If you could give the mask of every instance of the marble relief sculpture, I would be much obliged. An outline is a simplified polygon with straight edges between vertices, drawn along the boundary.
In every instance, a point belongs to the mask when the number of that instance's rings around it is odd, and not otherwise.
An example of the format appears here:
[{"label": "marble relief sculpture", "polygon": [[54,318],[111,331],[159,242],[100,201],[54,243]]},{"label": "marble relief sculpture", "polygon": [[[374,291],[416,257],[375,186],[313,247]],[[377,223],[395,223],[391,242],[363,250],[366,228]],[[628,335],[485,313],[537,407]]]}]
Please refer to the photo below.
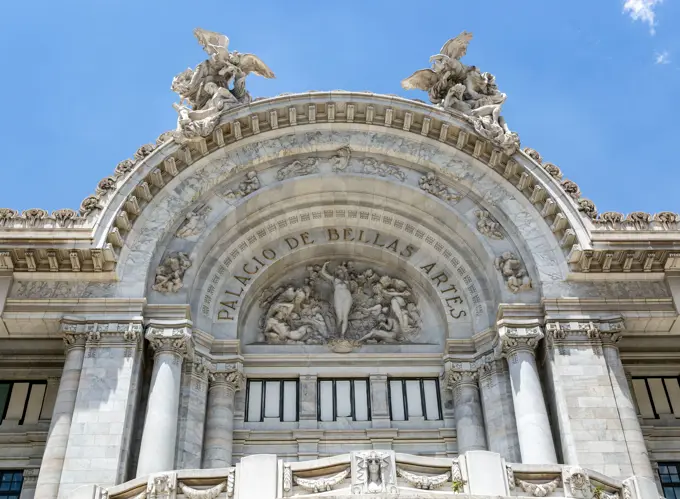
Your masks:
[{"label": "marble relief sculpture", "polygon": [[353,452],[354,468],[357,472],[353,478],[352,494],[363,494],[367,495],[380,494],[395,494],[397,490],[394,478],[394,468],[390,453],[378,451]]},{"label": "marble relief sculpture", "polygon": [[228,50],[229,38],[221,34],[198,28],[193,33],[209,58],[199,64],[193,69],[189,68],[177,75],[172,82],[171,89],[180,96],[180,103],[173,105],[179,116],[176,130],[171,134],[177,143],[184,143],[202,139],[212,133],[219,120],[218,116],[223,111],[236,106],[250,103],[252,99],[246,88],[246,77],[251,73],[267,78],[275,78],[274,73],[257,56]]},{"label": "marble relief sculpture", "polygon": [[509,290],[513,293],[530,290],[532,287],[532,282],[518,257],[513,252],[505,252],[495,259],[495,266],[500,272],[504,279]]},{"label": "marble relief sculpture", "polygon": [[303,283],[293,282],[267,289],[262,293],[259,302],[264,311],[260,324],[261,330],[260,341],[275,344],[288,343],[331,344],[335,341],[343,341],[349,344],[410,342],[417,338],[421,331],[421,316],[414,294],[409,285],[400,279],[380,274],[372,268],[358,270],[353,262],[338,263],[330,271],[330,261],[320,265],[309,266]]},{"label": "marble relief sculpture", "polygon": [[487,72],[481,73],[478,68],[464,64],[460,60],[466,53],[468,45],[472,38],[472,33],[464,32],[445,43],[440,52],[430,58],[432,68],[419,70],[402,81],[402,87],[407,90],[418,89],[426,91],[431,102],[447,110],[460,112],[480,136],[489,140],[509,155],[519,150],[519,138],[516,133],[510,131],[504,119],[500,114],[502,106],[506,99],[506,95],[498,90],[494,75]]},{"label": "marble relief sculpture", "polygon": [[170,255],[166,257],[162,264],[157,268],[156,273],[155,282],[153,286],[153,290],[163,293],[177,293],[183,286],[183,278],[186,271],[191,265],[191,261],[185,253],[179,252]]},{"label": "marble relief sculpture", "polygon": [[477,218],[477,228],[480,233],[491,239],[500,240],[504,239],[504,236],[502,232],[500,223],[495,220],[488,211],[482,210],[477,210],[475,214]]}]

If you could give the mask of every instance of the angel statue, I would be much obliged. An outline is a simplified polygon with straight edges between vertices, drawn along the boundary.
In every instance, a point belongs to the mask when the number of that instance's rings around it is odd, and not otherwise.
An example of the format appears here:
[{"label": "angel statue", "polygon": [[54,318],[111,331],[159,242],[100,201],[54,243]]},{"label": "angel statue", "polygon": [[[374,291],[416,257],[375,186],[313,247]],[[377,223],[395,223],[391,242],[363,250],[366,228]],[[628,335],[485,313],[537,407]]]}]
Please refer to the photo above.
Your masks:
[{"label": "angel statue", "polygon": [[502,106],[506,99],[506,95],[498,90],[494,75],[488,72],[482,73],[474,66],[467,66],[459,60],[466,54],[468,45],[472,38],[472,34],[464,31],[458,36],[447,41],[438,53],[430,58],[431,68],[419,70],[401,82],[403,88],[408,90],[417,89],[427,91],[431,102],[447,110],[460,112],[473,127],[478,134],[494,143],[510,156],[519,149],[519,139],[516,133],[510,131],[504,119],[500,114]]},{"label": "angel statue", "polygon": [[240,105],[250,103],[252,99],[245,85],[246,77],[251,73],[267,78],[275,78],[274,74],[265,63],[253,54],[244,54],[228,50],[229,40],[227,36],[196,27],[194,34],[209,58],[199,64],[193,69],[189,68],[175,76],[172,82],[171,89],[180,95],[180,103],[174,106],[179,115],[177,130],[173,135],[178,142],[196,140],[206,136],[212,132],[218,121],[217,117],[221,111]]}]

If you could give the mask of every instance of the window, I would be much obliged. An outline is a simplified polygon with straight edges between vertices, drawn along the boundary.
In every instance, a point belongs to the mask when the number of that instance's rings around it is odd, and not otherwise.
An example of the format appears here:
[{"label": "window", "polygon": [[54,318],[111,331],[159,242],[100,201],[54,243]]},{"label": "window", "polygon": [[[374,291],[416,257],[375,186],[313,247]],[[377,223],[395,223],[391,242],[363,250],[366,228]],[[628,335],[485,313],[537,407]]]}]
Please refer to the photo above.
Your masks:
[{"label": "window", "polygon": [[0,382],[0,422],[11,421],[20,425],[37,423],[40,418],[42,407],[47,385],[45,381],[20,382],[15,381],[13,382]]},{"label": "window", "polygon": [[297,422],[299,417],[298,402],[299,385],[298,380],[247,380],[245,422],[254,422],[277,421],[284,422]]},{"label": "window", "polygon": [[648,419],[659,419],[660,415],[670,415],[680,418],[680,385],[677,377],[646,377],[632,379],[633,389],[638,405],[641,416]]},{"label": "window", "polygon": [[0,499],[19,499],[23,481],[23,473],[20,471],[14,471],[2,470],[0,473]]},{"label": "window", "polygon": [[324,422],[335,421],[339,418],[346,418],[356,421],[370,421],[370,402],[369,383],[367,379],[320,379],[318,383],[317,409],[318,420]]},{"label": "window", "polygon": [[659,463],[659,474],[665,497],[668,499],[680,499],[680,463],[676,462],[671,463]]},{"label": "window", "polygon": [[438,379],[420,379],[416,378],[398,379],[391,378],[388,385],[390,406],[390,416],[393,421],[406,421],[411,419],[442,420],[441,399]]}]

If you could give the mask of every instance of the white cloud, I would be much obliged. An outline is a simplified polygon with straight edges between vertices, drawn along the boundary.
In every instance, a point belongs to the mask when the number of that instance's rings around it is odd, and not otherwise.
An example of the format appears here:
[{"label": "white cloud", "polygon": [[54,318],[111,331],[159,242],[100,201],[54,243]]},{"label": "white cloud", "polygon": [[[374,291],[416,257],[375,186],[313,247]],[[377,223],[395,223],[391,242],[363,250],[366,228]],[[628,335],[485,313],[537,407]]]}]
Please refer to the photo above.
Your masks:
[{"label": "white cloud", "polygon": [[670,59],[670,55],[668,51],[664,51],[664,52],[656,54],[655,61],[656,64],[668,64],[671,62]]},{"label": "white cloud", "polygon": [[633,20],[639,20],[647,23],[650,27],[650,32],[654,35],[656,22],[654,9],[659,4],[663,2],[663,0],[625,0],[624,9],[624,13],[628,13]]}]

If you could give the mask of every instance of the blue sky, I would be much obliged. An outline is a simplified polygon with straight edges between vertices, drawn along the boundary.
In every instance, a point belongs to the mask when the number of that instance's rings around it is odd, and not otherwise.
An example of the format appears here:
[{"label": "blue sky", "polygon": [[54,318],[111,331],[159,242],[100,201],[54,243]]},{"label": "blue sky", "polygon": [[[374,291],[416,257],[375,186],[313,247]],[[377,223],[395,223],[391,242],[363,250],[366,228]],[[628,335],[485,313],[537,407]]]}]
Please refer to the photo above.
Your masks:
[{"label": "blue sky", "polygon": [[4,99],[5,119],[0,120],[1,167],[0,207],[57,209],[77,206],[121,160],[130,157],[138,147],[175,126],[174,95],[169,89],[173,75],[205,58],[191,31],[198,26],[229,35],[231,49],[258,54],[277,74],[275,81],[250,76],[248,87],[255,98],[311,90],[367,90],[425,99],[423,93],[402,91],[399,81],[422,67],[447,39],[466,29],[475,35],[464,61],[496,75],[500,89],[509,95],[503,112],[510,126],[520,134],[522,145],[536,148],[547,161],[556,163],[602,211],[680,211],[678,143],[680,111],[680,0],[523,0],[512,2],[496,0],[390,1],[367,0],[327,1],[173,1],[39,0],[1,3],[0,12],[0,94]]}]

